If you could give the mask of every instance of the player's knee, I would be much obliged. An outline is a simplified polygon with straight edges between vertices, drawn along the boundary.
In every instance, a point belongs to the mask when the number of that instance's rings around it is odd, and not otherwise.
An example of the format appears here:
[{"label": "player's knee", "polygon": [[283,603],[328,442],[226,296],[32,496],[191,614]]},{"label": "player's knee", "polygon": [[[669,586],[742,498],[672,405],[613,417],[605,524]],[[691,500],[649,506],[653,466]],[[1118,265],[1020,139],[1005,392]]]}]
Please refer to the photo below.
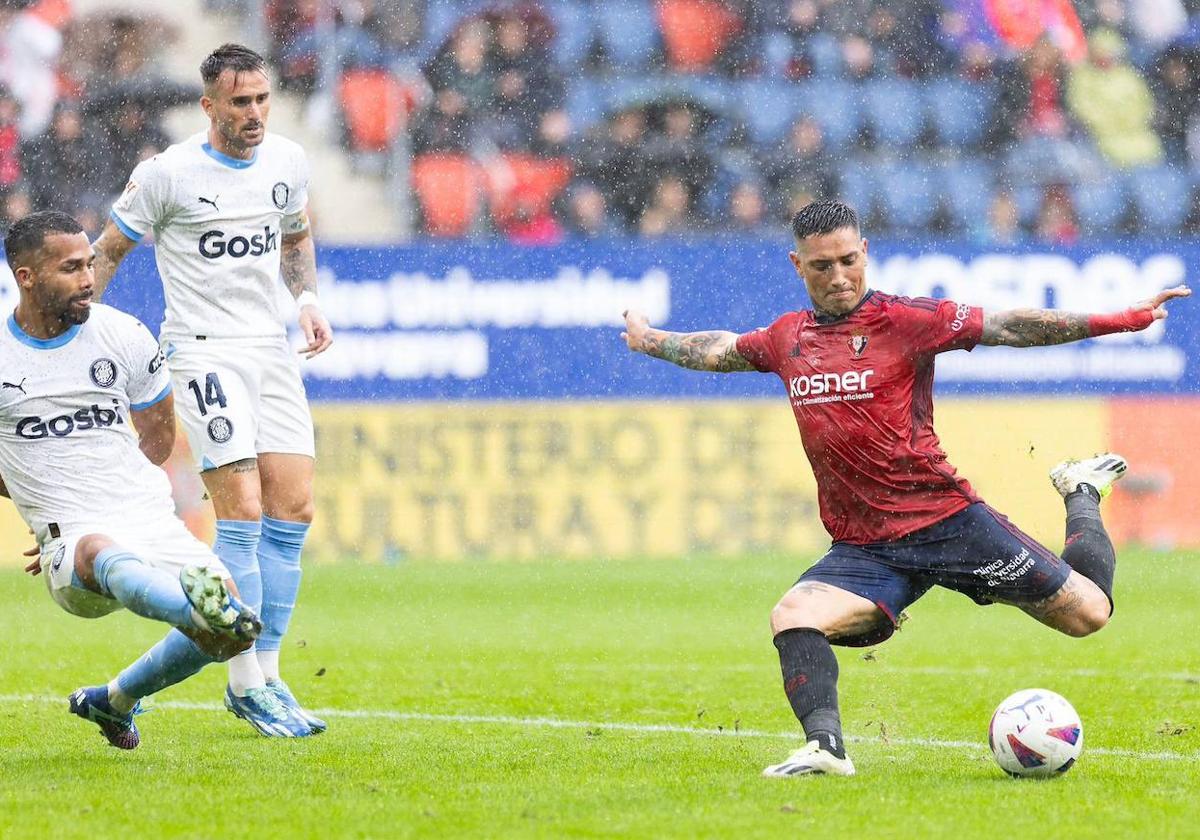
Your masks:
[{"label": "player's knee", "polygon": [[785,595],[773,608],[770,615],[771,630],[773,635],[788,629],[803,628],[812,628],[825,631],[820,617],[811,610],[807,609],[789,595]]},{"label": "player's knee", "polygon": [[114,541],[109,537],[99,534],[88,534],[76,541],[74,563],[76,573],[82,579],[86,581],[93,579],[95,557],[103,550],[113,545]]},{"label": "player's knee", "polygon": [[1073,617],[1072,627],[1067,631],[1072,636],[1080,638],[1093,634],[1107,625],[1111,614],[1111,607],[1106,597],[1088,599],[1077,609]]}]

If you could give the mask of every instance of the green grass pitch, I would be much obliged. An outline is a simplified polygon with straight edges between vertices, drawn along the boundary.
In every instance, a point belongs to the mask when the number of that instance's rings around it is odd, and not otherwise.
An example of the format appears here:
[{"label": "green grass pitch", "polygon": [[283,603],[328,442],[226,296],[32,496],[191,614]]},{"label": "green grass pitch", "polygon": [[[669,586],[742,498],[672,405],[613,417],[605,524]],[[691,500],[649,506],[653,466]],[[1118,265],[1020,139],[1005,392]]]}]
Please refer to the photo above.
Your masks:
[{"label": "green grass pitch", "polygon": [[[94,727],[67,714],[65,697],[75,687],[104,680],[159,636],[157,626],[124,614],[90,622],[65,615],[48,599],[41,582],[5,569],[0,578],[0,837],[750,837],[1200,837],[1200,651],[1195,622],[1200,555],[1125,551],[1119,565],[1116,615],[1110,626],[1089,640],[1067,640],[1007,607],[978,608],[962,596],[937,590],[916,605],[902,633],[874,651],[841,651],[843,717],[859,773],[855,778],[761,779],[758,772],[799,744],[798,728],[783,696],[766,619],[771,606],[806,563],[780,557],[637,562],[408,564],[384,568],[348,564],[310,568],[284,656],[285,674],[301,698],[326,715],[331,729],[322,736],[292,742],[263,739],[218,706],[225,678],[216,666],[157,697],[155,710],[139,719],[144,743],[131,754],[109,748]],[[989,713],[1008,692],[1034,686],[1060,691],[1084,717],[1085,751],[1070,774],[1048,782],[1010,781],[994,764],[984,742]]]}]

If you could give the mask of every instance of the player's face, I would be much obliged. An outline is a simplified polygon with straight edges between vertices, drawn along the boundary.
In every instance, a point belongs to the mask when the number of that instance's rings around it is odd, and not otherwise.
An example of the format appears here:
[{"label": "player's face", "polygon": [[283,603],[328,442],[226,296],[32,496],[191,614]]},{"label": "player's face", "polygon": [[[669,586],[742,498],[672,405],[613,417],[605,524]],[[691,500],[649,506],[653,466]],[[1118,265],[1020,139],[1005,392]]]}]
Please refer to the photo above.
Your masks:
[{"label": "player's face", "polygon": [[790,253],[789,257],[806,287],[815,308],[830,315],[844,315],[853,310],[863,298],[866,290],[867,242],[855,228],[846,227],[821,235],[808,236],[797,242],[797,250]]},{"label": "player's face", "polygon": [[22,290],[41,313],[68,325],[82,324],[88,319],[93,295],[94,275],[93,270],[94,254],[85,232],[76,234],[58,233],[47,234],[41,247],[30,259],[30,265],[18,267],[15,275]]},{"label": "player's face", "polygon": [[270,107],[270,84],[266,75],[261,72],[236,72],[231,69],[225,69],[201,99],[201,104],[224,144],[233,151],[243,151],[257,146],[263,140]]}]

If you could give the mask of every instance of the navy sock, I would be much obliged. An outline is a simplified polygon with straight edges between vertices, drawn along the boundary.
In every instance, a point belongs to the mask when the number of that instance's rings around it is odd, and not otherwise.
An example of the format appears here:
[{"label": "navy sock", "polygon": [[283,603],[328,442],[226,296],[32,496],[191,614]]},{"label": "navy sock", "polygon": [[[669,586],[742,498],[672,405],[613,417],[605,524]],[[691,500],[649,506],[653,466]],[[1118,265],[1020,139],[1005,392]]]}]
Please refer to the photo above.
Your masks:
[{"label": "navy sock", "polygon": [[1065,500],[1067,512],[1066,537],[1062,558],[1073,569],[1096,584],[1108,598],[1111,607],[1113,603],[1113,581],[1115,573],[1116,553],[1103,525],[1099,509],[1099,493],[1089,485],[1081,484],[1076,492],[1067,496]]},{"label": "navy sock", "polygon": [[837,694],[838,664],[829,641],[823,633],[813,628],[794,628],[782,631],[774,637],[774,643],[779,653],[785,692],[796,716],[804,729],[807,740],[819,742],[821,746],[839,758],[845,757]]}]

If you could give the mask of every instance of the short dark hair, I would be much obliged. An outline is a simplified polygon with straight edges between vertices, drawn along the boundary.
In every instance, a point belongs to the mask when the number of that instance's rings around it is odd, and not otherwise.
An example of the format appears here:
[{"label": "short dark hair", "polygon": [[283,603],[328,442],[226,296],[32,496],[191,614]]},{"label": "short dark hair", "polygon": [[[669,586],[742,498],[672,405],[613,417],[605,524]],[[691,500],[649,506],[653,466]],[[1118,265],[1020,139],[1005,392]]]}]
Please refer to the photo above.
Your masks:
[{"label": "short dark hair", "polygon": [[798,211],[792,218],[792,231],[797,242],[811,235],[824,235],[843,228],[853,228],[856,232],[860,230],[858,214],[849,204],[836,200],[822,200],[809,203]]},{"label": "short dark hair", "polygon": [[55,233],[76,234],[83,232],[83,226],[71,215],[60,211],[50,210],[31,213],[20,219],[10,227],[4,238],[4,246],[7,263],[14,272],[29,255],[42,247],[47,235]]},{"label": "short dark hair", "polygon": [[219,47],[206,57],[200,66],[200,75],[206,87],[215,83],[223,71],[231,68],[236,75],[245,72],[266,72],[266,62],[262,55],[244,45],[233,43],[226,43]]}]

